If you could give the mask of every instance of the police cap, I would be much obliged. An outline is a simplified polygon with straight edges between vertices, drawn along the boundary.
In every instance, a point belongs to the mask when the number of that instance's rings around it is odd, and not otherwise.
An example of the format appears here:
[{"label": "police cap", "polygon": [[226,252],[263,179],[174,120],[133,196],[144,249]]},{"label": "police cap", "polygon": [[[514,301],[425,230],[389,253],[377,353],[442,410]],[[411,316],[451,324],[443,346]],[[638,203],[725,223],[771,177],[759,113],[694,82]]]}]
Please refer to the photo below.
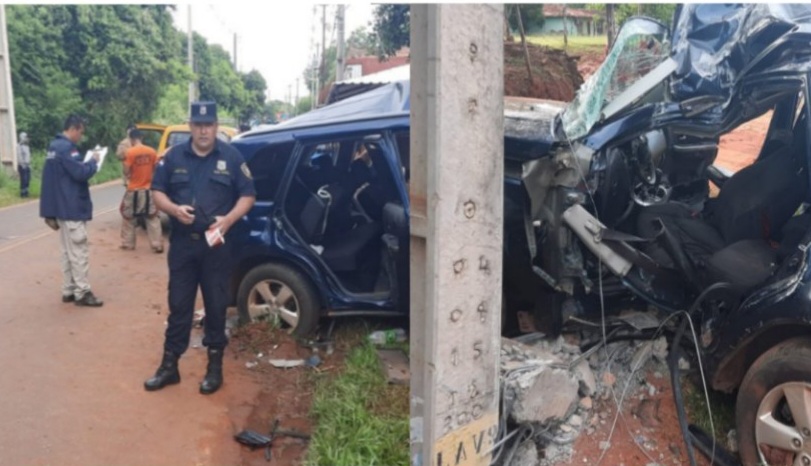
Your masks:
[{"label": "police cap", "polygon": [[217,114],[216,103],[212,101],[201,101],[199,102],[193,102],[191,105],[190,123],[213,123],[217,122]]}]

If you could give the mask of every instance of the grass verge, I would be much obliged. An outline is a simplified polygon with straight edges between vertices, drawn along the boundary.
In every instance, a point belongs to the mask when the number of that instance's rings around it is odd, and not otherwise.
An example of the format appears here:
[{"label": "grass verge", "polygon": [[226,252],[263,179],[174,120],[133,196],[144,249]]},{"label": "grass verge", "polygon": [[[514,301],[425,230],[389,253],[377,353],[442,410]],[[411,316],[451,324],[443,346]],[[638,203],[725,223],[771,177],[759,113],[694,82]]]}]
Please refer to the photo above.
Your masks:
[{"label": "grass verge", "polygon": [[[21,198],[19,195],[19,179],[16,173],[12,174],[0,168],[0,207],[4,207],[39,198],[41,191],[41,187],[42,169],[44,165],[45,155],[45,151],[32,151],[32,167],[31,180],[29,189],[30,198]],[[110,151],[110,148],[101,170],[90,179],[90,185],[96,185],[121,177],[121,164],[115,155],[114,151]]]},{"label": "grass verge", "polygon": [[[735,396],[711,390],[709,390],[709,398],[715,430],[712,435],[722,445],[727,445],[727,435],[730,430],[735,428]],[[688,416],[689,422],[702,428],[705,432],[710,433],[711,429],[710,419],[703,388],[695,384],[687,378],[683,378],[682,383],[685,406]]]},{"label": "grass verge", "polygon": [[[551,48],[564,50],[571,55],[576,55],[588,53],[603,53],[607,45],[607,36],[570,36],[568,39],[568,46],[564,48],[563,35],[554,35],[542,36],[536,35],[534,36],[527,36],[527,41],[534,44],[543,45]],[[520,42],[520,35],[515,39]]]},{"label": "grass verge", "polygon": [[409,463],[409,390],[407,386],[388,385],[382,373],[375,348],[363,340],[364,332],[351,332],[354,334],[335,340],[354,341],[357,345],[348,351],[344,369],[337,375],[320,375],[316,381],[315,393],[311,413],[316,423],[306,462],[310,466],[342,466],[379,465],[386,466],[405,465]]}]

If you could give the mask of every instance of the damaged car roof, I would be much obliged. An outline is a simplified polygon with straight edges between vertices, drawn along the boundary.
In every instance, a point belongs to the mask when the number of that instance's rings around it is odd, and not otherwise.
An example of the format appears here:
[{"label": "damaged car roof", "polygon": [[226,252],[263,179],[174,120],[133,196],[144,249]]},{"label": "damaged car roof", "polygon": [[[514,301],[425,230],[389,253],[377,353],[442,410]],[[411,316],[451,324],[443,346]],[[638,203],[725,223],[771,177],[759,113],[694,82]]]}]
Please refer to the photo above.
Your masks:
[{"label": "damaged car roof", "polygon": [[[798,91],[801,85],[797,77],[811,69],[811,5],[801,4],[784,5],[774,4],[685,4],[676,9],[672,31],[650,18],[632,17],[623,25],[614,44],[600,67],[581,87],[572,103],[560,115],[559,138],[577,139],[594,137],[595,130],[606,126],[630,113],[647,107],[649,115],[639,117],[650,119],[656,114],[673,113],[673,109],[664,107],[654,110],[654,106],[679,105],[685,115],[701,115],[700,131],[705,135],[718,136],[738,125],[767,111],[779,96]],[[611,137],[603,134],[596,139],[605,139]]]},{"label": "damaged car roof", "polygon": [[737,82],[744,75],[768,71],[798,71],[811,70],[811,4],[754,4],[736,5],[714,4],[685,4],[677,9],[673,33],[672,55],[678,66],[671,84],[671,89],[674,99],[678,101],[704,95],[722,96],[727,100],[731,97]]},{"label": "damaged car roof", "polygon": [[[371,130],[384,120],[408,119],[410,115],[410,88],[409,81],[402,81],[384,85],[372,90],[314,110],[276,125],[247,132],[235,137],[234,142],[250,144],[252,140],[258,140],[263,135],[278,141],[274,135],[287,135],[281,139],[295,139],[320,128],[341,126],[340,131],[355,130]],[[553,130],[554,117],[565,107],[565,103],[540,99],[505,97],[504,113],[505,152],[509,158],[521,160],[531,159],[545,153],[555,141]]]}]

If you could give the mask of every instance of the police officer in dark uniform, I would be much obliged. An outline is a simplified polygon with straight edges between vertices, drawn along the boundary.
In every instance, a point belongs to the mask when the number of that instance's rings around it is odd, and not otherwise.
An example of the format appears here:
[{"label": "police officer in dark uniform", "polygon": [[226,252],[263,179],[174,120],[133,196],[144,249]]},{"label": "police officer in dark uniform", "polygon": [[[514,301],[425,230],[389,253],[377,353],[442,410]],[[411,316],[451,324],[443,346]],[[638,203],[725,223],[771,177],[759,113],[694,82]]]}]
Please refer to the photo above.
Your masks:
[{"label": "police officer in dark uniform", "polygon": [[[170,311],[165,337],[163,360],[154,376],[145,382],[145,390],[152,391],[180,382],[178,359],[188,348],[198,285],[202,292],[206,314],[203,345],[207,347],[208,357],[207,372],[200,386],[200,393],[209,394],[218,390],[223,383],[222,368],[223,351],[228,342],[225,332],[225,314],[229,299],[228,283],[232,267],[228,232],[233,225],[250,210],[255,200],[255,192],[250,172],[240,153],[229,144],[217,139],[217,111],[215,102],[196,102],[191,104],[190,141],[172,147],[156,168],[151,185],[155,205],[171,217],[172,228],[168,258],[169,272],[168,300]],[[207,240],[205,232],[218,230],[225,236],[224,244],[211,246]]]}]

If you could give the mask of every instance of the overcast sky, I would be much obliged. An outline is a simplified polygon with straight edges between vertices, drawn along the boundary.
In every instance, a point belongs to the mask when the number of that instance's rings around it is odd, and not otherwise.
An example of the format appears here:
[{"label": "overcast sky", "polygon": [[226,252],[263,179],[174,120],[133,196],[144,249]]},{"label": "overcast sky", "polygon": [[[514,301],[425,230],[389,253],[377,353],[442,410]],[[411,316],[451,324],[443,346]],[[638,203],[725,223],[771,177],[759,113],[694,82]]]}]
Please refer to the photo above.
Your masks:
[{"label": "overcast sky", "polygon": [[[247,5],[241,2],[235,4],[219,3],[212,4],[196,3],[191,6],[193,30],[207,39],[209,43],[215,43],[224,47],[229,53],[233,55],[234,34],[237,34],[237,63],[239,71],[246,72],[256,68],[267,81],[270,99],[286,100],[289,86],[295,99],[296,79],[302,77],[304,69],[312,59],[315,46],[321,42],[321,6],[314,10],[314,2],[266,2]],[[346,6],[345,38],[358,26],[366,26],[372,18],[373,4],[353,3]],[[177,28],[185,33],[188,29],[188,4],[178,4],[173,16]],[[336,37],[333,29],[336,7],[330,4],[326,9],[327,27],[327,44]],[[299,89],[302,97],[307,95],[307,88],[300,78]]]}]

